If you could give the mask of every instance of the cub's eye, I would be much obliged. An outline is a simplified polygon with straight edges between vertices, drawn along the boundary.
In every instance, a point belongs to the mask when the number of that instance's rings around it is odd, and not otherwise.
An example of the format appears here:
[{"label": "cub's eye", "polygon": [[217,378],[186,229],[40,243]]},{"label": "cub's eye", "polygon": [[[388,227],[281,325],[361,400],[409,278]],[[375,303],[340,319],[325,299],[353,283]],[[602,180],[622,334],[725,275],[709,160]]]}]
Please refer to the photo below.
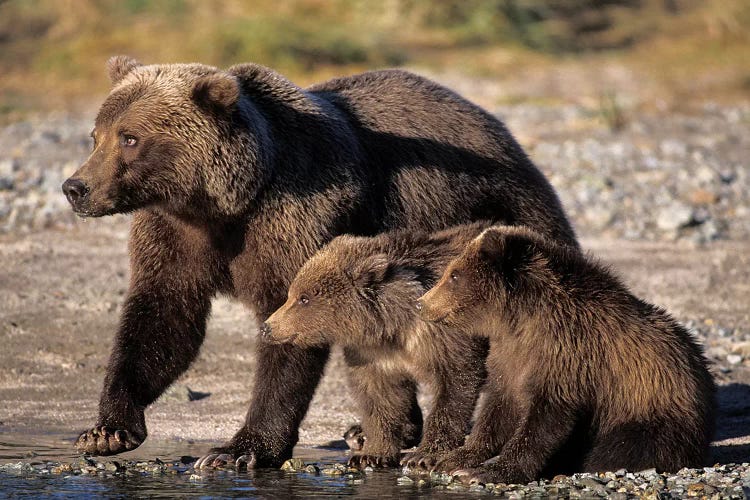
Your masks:
[{"label": "cub's eye", "polygon": [[123,146],[130,147],[134,147],[137,143],[137,138],[131,135],[123,135],[121,141]]},{"label": "cub's eye", "polygon": [[452,271],[450,275],[450,279],[453,283],[454,282],[458,281],[459,277],[458,273],[456,271]]},{"label": "cub's eye", "polygon": [[298,302],[301,305],[306,305],[309,303],[309,299],[307,296],[303,295],[299,297]]}]

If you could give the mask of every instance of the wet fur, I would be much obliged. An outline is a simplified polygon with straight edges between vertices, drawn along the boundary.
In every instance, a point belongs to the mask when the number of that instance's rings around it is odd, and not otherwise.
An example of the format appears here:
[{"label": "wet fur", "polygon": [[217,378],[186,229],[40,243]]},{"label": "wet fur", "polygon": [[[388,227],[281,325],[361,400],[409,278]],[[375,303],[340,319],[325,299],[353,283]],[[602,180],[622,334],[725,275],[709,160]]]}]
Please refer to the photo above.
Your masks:
[{"label": "wet fur", "polygon": [[[480,219],[531,226],[552,238],[575,244],[575,236],[551,187],[499,120],[438,84],[404,71],[381,71],[340,78],[302,90],[272,70],[248,63],[223,70],[199,64],[144,65],[120,56],[108,64],[114,87],[96,117],[94,152],[72,177],[86,184],[86,195],[72,202],[74,210],[85,217],[134,212],[130,238],[131,282],[102,390],[97,426],[81,435],[76,447],[85,452],[107,455],[136,447],[147,436],[143,410],[187,369],[200,351],[213,296],[224,293],[242,301],[261,322],[284,302],[288,286],[303,263],[328,241],[340,234],[372,235],[397,228],[432,231]],[[258,364],[245,424],[225,446],[213,450],[215,454],[251,456],[254,466],[275,466],[291,456],[299,428],[330,353],[327,345],[308,349],[260,343],[257,348]],[[394,420],[419,431],[422,416],[414,405]],[[137,146],[123,147],[123,134],[138,135]]]},{"label": "wet fur", "polygon": [[[690,334],[662,309],[635,298],[609,270],[591,258],[522,228],[490,228],[450,265],[438,285],[423,298],[425,315],[489,337],[491,346],[488,363],[487,401],[464,448],[455,451],[437,467],[452,470],[480,466],[467,474],[480,482],[525,482],[559,473],[624,469],[635,471],[651,468],[673,472],[683,467],[703,466],[714,427],[715,387],[702,351]],[[452,296],[465,296],[472,290],[475,300],[459,311],[451,310]],[[481,462],[496,455],[495,462],[481,467]]]}]

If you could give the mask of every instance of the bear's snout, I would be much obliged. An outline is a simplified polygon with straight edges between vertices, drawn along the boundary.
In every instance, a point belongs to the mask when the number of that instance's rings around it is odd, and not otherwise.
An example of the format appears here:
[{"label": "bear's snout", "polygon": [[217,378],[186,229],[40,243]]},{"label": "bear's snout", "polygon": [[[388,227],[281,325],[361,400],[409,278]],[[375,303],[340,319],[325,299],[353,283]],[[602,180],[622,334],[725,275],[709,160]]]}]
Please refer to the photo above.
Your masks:
[{"label": "bear's snout", "polygon": [[62,185],[62,190],[70,204],[75,209],[77,209],[82,199],[88,194],[89,190],[88,186],[83,181],[73,178],[69,178]]}]

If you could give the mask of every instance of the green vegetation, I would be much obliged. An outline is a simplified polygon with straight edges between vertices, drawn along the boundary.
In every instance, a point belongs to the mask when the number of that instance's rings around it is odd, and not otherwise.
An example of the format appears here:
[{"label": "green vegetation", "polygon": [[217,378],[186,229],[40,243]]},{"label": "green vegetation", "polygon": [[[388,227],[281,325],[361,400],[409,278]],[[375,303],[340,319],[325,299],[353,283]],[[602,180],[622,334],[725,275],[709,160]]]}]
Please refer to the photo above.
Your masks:
[{"label": "green vegetation", "polygon": [[303,84],[322,77],[380,67],[405,65],[502,79],[509,69],[551,68],[560,61],[590,64],[609,58],[663,79],[670,84],[678,84],[685,72],[728,73],[721,85],[732,91],[747,92],[749,39],[750,5],[746,0],[426,0],[254,0],[0,0],[0,118],[89,100],[107,90],[102,64],[112,54],[127,53],[148,62],[199,61],[223,67],[248,60],[271,66]]}]

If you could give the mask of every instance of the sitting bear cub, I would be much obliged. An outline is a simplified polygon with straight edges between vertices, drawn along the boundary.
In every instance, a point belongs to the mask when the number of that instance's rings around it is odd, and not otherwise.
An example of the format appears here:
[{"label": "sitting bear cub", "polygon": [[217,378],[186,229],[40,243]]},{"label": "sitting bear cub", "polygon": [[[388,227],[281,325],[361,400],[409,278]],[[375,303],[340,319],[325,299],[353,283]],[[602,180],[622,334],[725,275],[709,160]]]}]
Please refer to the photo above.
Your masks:
[{"label": "sitting bear cub", "polygon": [[351,456],[350,465],[359,467],[397,465],[401,450],[407,445],[403,438],[414,433],[415,429],[402,429],[404,421],[396,417],[411,407],[416,382],[424,382],[434,390],[432,410],[427,418],[421,442],[416,451],[407,455],[401,463],[411,466],[431,467],[443,453],[461,446],[467,433],[479,391],[485,377],[485,362],[488,340],[471,336],[450,327],[422,322],[414,308],[415,301],[435,283],[450,260],[456,257],[488,224],[476,223],[429,234],[398,231],[373,237],[339,236],[316,254],[302,267],[290,286],[287,302],[267,319],[260,332],[269,341],[291,343],[300,347],[334,344],[343,346],[352,386],[363,417],[362,426],[366,437],[362,449]]},{"label": "sitting bear cub", "polygon": [[443,457],[436,467],[475,482],[526,483],[539,477],[562,473],[626,469],[634,471],[653,468],[664,472],[703,465],[713,431],[715,387],[702,351],[687,331],[663,310],[636,298],[606,268],[576,250],[556,244],[522,227],[491,227],[470,243],[460,256],[449,264],[438,284],[416,303],[423,319],[456,328],[450,331],[490,337],[490,351],[487,361],[487,400],[464,446]]}]

